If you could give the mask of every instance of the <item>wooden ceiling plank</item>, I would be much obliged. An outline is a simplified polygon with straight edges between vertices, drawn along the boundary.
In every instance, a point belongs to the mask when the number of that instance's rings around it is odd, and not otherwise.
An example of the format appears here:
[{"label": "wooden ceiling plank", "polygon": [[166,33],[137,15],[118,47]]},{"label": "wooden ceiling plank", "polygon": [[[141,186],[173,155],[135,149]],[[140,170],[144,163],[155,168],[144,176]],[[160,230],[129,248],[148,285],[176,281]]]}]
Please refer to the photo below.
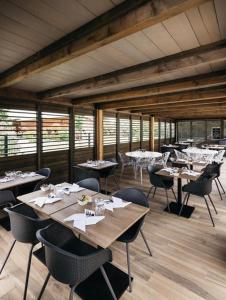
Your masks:
[{"label": "wooden ceiling plank", "polygon": [[189,102],[189,101],[200,100],[200,101],[210,99],[225,98],[226,96],[226,86],[224,86],[220,88],[215,88],[191,91],[168,94],[159,95],[143,97],[134,99],[130,99],[126,100],[109,102],[101,104],[96,105],[102,109],[114,109],[123,108],[128,109],[126,108],[134,107],[151,106],[157,104],[166,103],[170,104],[171,103],[182,103],[186,101]]},{"label": "wooden ceiling plank", "polygon": [[196,67],[194,66],[205,64],[216,61],[225,61],[226,43],[226,39],[218,42],[210,44],[186,51],[143,63],[134,66],[111,72],[106,74],[83,80],[79,82],[70,83],[63,86],[54,88],[40,93],[41,96],[48,97],[54,97],[79,93],[81,93],[81,90],[87,91],[94,90],[100,90],[107,87],[113,87],[123,83],[129,83],[148,78],[157,77],[168,74],[168,75],[177,70],[181,70],[190,67]]},{"label": "wooden ceiling plank", "polygon": [[6,71],[1,74],[0,79],[0,87],[6,87],[23,80],[26,76],[37,73],[58,65],[71,59],[87,53],[98,48],[120,39],[158,23],[198,5],[207,2],[207,0],[165,0],[163,4],[158,0],[127,0],[100,16],[45,48]]},{"label": "wooden ceiling plank", "polygon": [[92,96],[78,98],[74,99],[74,104],[99,103],[127,99],[146,96],[175,92],[184,90],[184,91],[188,90],[208,87],[212,86],[216,86],[226,84],[226,71],[219,71],[221,72],[216,72],[208,74],[195,76],[192,77],[173,80],[156,84],[152,84],[123,90],[118,91],[109,93],[99,94]]}]

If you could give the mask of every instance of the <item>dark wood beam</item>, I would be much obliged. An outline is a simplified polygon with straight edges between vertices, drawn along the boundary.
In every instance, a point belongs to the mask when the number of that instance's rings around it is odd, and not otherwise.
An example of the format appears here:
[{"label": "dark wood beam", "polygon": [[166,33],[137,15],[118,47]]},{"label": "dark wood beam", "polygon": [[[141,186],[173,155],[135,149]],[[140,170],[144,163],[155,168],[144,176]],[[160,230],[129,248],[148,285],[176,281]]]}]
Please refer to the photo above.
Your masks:
[{"label": "dark wood beam", "polygon": [[40,103],[46,103],[62,105],[67,106],[72,106],[72,104],[71,99],[62,97],[60,97],[52,99],[42,99],[38,98],[36,94],[34,93],[18,89],[12,88],[4,88],[0,89],[0,101],[1,99],[4,100],[23,100],[24,102],[29,101]]},{"label": "dark wood beam", "polygon": [[116,101],[99,104],[98,107],[102,109],[115,109],[122,108],[127,109],[132,107],[153,106],[151,105],[162,104],[180,103],[199,100],[200,101],[209,99],[226,98],[226,85],[221,88],[211,88],[192,91],[174,93],[170,94],[157,95],[153,96],[143,97],[135,99],[129,99],[120,101]]},{"label": "dark wood beam", "polygon": [[[41,92],[39,97],[54,97],[73,94],[80,95],[84,90],[88,94],[92,90],[97,91],[101,94],[101,89],[114,87],[122,83],[129,83],[144,79],[156,77],[163,75],[170,74],[174,71],[211,62],[225,60],[226,44],[226,40],[221,41],[171,55],[133,66],[102,75],[58,87]],[[74,104],[76,104],[76,99],[74,99]],[[78,101],[77,104],[81,104]]]},{"label": "dark wood beam", "polygon": [[165,20],[195,6],[197,6],[208,1],[206,0],[166,0],[162,1],[156,0],[127,0],[120,4],[114,8],[67,35],[23,61],[1,74],[0,81],[0,87],[6,87],[16,83],[24,79],[25,77],[35,73],[41,72],[65,62],[74,58],[85,54],[98,48],[127,36],[148,27]]},{"label": "dark wood beam", "polygon": [[158,113],[152,114],[155,116],[165,118],[188,118],[191,116],[196,116],[197,118],[198,119],[202,117],[212,116],[216,118],[217,118],[220,116],[226,116],[226,110],[218,109],[208,109],[204,110],[199,110],[201,111],[193,110],[187,111],[186,113],[183,111],[178,111],[174,113]]},{"label": "dark wood beam", "polygon": [[135,109],[130,110],[130,113],[136,113],[149,114],[153,111],[159,110],[159,111],[175,109],[182,108],[186,108],[186,109],[192,106],[197,108],[202,107],[205,105],[210,105],[214,106],[215,105],[222,104],[226,103],[226,98],[222,98],[218,99],[212,99],[200,102],[199,100],[195,101],[191,101],[182,103],[176,103],[161,105],[154,105],[150,107],[141,107],[140,109],[136,107]]},{"label": "dark wood beam", "polygon": [[226,69],[225,71],[221,71],[184,78],[153,84],[127,89],[109,93],[99,94],[91,96],[87,96],[79,98],[74,99],[74,104],[99,103],[134,98],[147,96],[160,94],[171,93],[184,90],[189,90],[221,85],[226,84]]}]

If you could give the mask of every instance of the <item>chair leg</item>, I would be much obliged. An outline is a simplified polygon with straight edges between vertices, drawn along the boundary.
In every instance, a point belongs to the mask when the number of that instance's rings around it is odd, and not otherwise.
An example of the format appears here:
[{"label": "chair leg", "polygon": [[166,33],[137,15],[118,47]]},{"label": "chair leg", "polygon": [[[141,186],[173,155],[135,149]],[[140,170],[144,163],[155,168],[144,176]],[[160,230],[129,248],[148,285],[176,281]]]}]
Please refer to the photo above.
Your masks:
[{"label": "chair leg", "polygon": [[70,291],[69,300],[73,300],[74,298],[74,291],[77,285],[76,283],[76,285],[72,287]]},{"label": "chair leg", "polygon": [[216,179],[214,179],[218,192],[221,199],[222,200],[223,200],[219,187]]},{"label": "chair leg", "polygon": [[2,268],[1,266],[0,274],[1,274],[5,266],[6,262],[7,262],[10,255],[15,245],[16,241],[17,240],[14,240],[6,257],[4,262],[3,263]]},{"label": "chair leg", "polygon": [[190,195],[189,193],[185,204],[186,205],[188,205],[189,197],[190,199]]},{"label": "chair leg", "polygon": [[24,293],[23,300],[26,300],[27,292],[29,277],[30,272],[30,268],[31,264],[32,256],[33,249],[35,245],[32,245],[30,249],[28,261],[26,276],[25,284]]},{"label": "chair leg", "polygon": [[108,287],[114,300],[117,300],[117,298],[112,287],[112,286],[106,273],[103,266],[101,266],[100,269],[103,276],[107,285],[108,285]]},{"label": "chair leg", "polygon": [[215,227],[215,223],[214,223],[213,219],[209,206],[206,198],[205,197],[204,195],[203,197],[205,200],[206,205],[208,210],[211,221],[212,221],[213,227]]},{"label": "chair leg", "polygon": [[116,184],[117,189],[120,189],[118,182],[115,175],[113,175],[113,176],[115,182],[115,186]]},{"label": "chair leg", "polygon": [[41,290],[37,299],[38,300],[40,300],[44,292],[49,280],[51,275],[50,274],[49,272],[45,280]]},{"label": "chair leg", "polygon": [[179,212],[179,216],[181,216],[182,211],[186,201],[186,199],[190,197],[190,195],[188,192],[185,196],[181,206],[181,208]]},{"label": "chair leg", "polygon": [[155,186],[153,194],[153,200],[156,192],[156,190],[157,188]]},{"label": "chair leg", "polygon": [[131,275],[130,260],[129,249],[129,245],[130,244],[126,243],[127,260],[128,271],[129,281],[129,292],[132,292],[132,286],[131,279]]},{"label": "chair leg", "polygon": [[124,172],[124,170],[125,166],[123,165],[122,164],[120,177],[121,178]]},{"label": "chair leg", "polygon": [[216,214],[218,214],[217,210],[209,194],[208,197],[211,203],[213,208],[214,208]]},{"label": "chair leg", "polygon": [[165,189],[166,196],[167,202],[168,211],[170,214],[170,209],[169,202],[167,189]]},{"label": "chair leg", "polygon": [[171,189],[177,203],[177,198],[173,189],[174,188]]},{"label": "chair leg", "polygon": [[219,179],[218,177],[217,180],[221,187],[224,194],[225,194],[225,191],[222,185],[220,180]]},{"label": "chair leg", "polygon": [[108,181],[107,177],[105,177],[105,194],[107,195]]},{"label": "chair leg", "polygon": [[147,195],[147,200],[149,197],[151,192],[154,187],[152,186],[151,186]]},{"label": "chair leg", "polygon": [[144,234],[142,230],[140,228],[140,232],[146,246],[150,255],[151,257],[152,255],[152,254],[149,246]]}]

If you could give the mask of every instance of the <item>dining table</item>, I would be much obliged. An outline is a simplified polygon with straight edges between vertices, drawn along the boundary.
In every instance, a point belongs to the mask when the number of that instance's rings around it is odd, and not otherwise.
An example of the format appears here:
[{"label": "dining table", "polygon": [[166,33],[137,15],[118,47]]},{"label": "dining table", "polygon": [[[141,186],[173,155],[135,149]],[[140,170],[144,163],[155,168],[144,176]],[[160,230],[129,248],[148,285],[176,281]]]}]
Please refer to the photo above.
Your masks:
[{"label": "dining table", "polygon": [[141,160],[147,160],[149,165],[150,162],[151,164],[151,160],[162,157],[162,153],[159,152],[149,151],[135,150],[137,151],[127,152],[126,153],[125,152],[126,156],[133,158],[135,161],[135,166],[134,170],[135,174],[134,175],[136,180],[137,176],[137,170],[139,166],[140,168],[140,179],[141,185],[143,182],[143,172],[142,161],[140,167],[138,163]]},{"label": "dining table", "polygon": [[[171,177],[177,179],[177,202],[171,202],[169,205],[170,209],[170,213],[174,214],[179,215],[180,210],[182,205],[182,181],[183,179],[191,181],[193,181],[197,180],[202,173],[203,172],[195,172],[195,171],[183,168],[179,168],[175,167],[174,168],[168,167],[164,168],[163,168],[155,173],[156,175],[165,176]],[[195,208],[191,206],[188,205],[184,205],[181,215],[183,217],[190,218]],[[167,206],[164,210],[167,212],[169,212],[168,208]]]},{"label": "dining table", "polygon": [[[17,199],[21,202],[33,208],[40,216],[52,219],[52,220],[61,224],[72,231],[75,235],[84,241],[96,247],[108,248],[126,231],[149,212],[149,208],[121,200],[127,206],[109,210],[105,209],[102,220],[96,224],[86,226],[85,230],[75,227],[73,221],[68,221],[72,216],[82,214],[87,209],[95,211],[96,201],[112,201],[112,196],[99,193],[86,189],[84,189],[79,191],[68,194],[61,193],[60,196],[61,200],[41,206],[37,204],[34,200],[41,197],[48,197],[49,191],[44,191],[40,190],[24,195],[18,197]],[[114,290],[117,295],[122,295],[126,290],[129,283],[128,278],[128,274],[116,266],[112,263],[105,263],[105,269],[110,281],[112,281]],[[97,297],[96,299],[106,299],[106,286],[103,277],[97,271],[81,284],[75,291],[83,300],[90,286],[98,286]],[[89,195],[91,198],[91,202],[81,206],[81,202],[82,195]],[[43,260],[44,250],[38,249],[34,254],[38,259]],[[68,183],[62,183],[56,187],[59,188],[72,186]]]},{"label": "dining table", "polygon": [[88,161],[83,163],[79,163],[78,166],[81,167],[94,170],[99,171],[101,171],[105,169],[113,167],[118,165],[118,163],[116,162],[100,160],[96,161]]},{"label": "dining table", "polygon": [[34,172],[30,172],[28,173],[22,173],[21,175],[9,178],[5,177],[1,177],[0,180],[0,190],[10,189],[33,182],[38,181],[45,179],[45,176],[38,174]]}]

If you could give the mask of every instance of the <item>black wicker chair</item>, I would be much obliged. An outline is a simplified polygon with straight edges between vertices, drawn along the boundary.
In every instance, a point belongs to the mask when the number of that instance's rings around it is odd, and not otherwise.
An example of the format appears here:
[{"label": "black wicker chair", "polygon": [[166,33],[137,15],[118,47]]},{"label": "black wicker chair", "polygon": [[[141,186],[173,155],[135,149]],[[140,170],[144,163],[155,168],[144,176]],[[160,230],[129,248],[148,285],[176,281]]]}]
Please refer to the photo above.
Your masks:
[{"label": "black wicker chair", "polygon": [[100,186],[99,181],[95,178],[87,178],[78,182],[77,183],[79,186],[96,192],[99,193],[100,191]]},{"label": "black wicker chair", "polygon": [[195,181],[192,181],[182,187],[182,191],[186,193],[179,214],[180,216],[185,204],[187,205],[190,197],[190,195],[195,195],[204,198],[208,211],[210,218],[212,222],[213,226],[215,226],[211,212],[208,204],[207,197],[209,198],[210,202],[212,205],[216,214],[217,214],[217,211],[213,202],[210,196],[210,194],[212,190],[212,183],[214,179],[216,176],[216,174],[212,173],[211,172],[212,169],[208,165],[201,176]]},{"label": "black wicker chair", "polygon": [[153,188],[154,188],[153,197],[154,198],[157,188],[162,188],[165,190],[167,203],[168,210],[170,213],[170,209],[168,195],[168,190],[171,190],[177,202],[177,199],[175,193],[173,189],[174,183],[174,179],[170,177],[166,176],[162,176],[155,174],[158,171],[162,169],[162,167],[154,165],[149,165],[148,168],[149,177],[151,185],[152,185],[149,190],[147,197],[148,198]]},{"label": "black wicker chair", "polygon": [[110,262],[112,259],[112,254],[109,249],[95,248],[85,243],[74,236],[73,232],[58,223],[54,223],[46,228],[42,229],[37,232],[37,238],[45,247],[45,261],[49,272],[37,300],[40,300],[42,296],[50,277],[51,276],[61,283],[68,284],[71,289],[69,299],[72,300],[75,288],[97,270],[100,269],[108,287],[114,300],[117,299],[105,271],[103,266],[106,262]]},{"label": "black wicker chair", "polygon": [[[129,283],[129,289],[130,293],[132,291],[131,276],[130,260],[129,249],[129,243],[133,242],[137,237],[140,232],[142,234],[141,235],[147,248],[150,255],[151,256],[153,255],[152,254],[149,246],[147,241],[141,228],[144,222],[145,216],[144,216],[133,225],[124,233],[120,236],[117,240],[126,244],[127,262],[128,267]],[[131,202],[145,207],[149,207],[149,205],[146,197],[144,193],[138,189],[132,188],[126,188],[118,191],[113,194],[113,196],[123,199],[123,200]]]},{"label": "black wicker chair", "polygon": [[39,170],[36,173],[40,175],[45,176],[45,178],[41,180],[35,185],[34,190],[35,191],[39,190],[41,185],[47,182],[51,174],[51,169],[49,168],[43,168]]},{"label": "black wicker chair", "polygon": [[45,227],[51,223],[51,220],[47,219],[44,220],[39,218],[33,210],[33,209],[28,206],[24,204],[19,204],[10,208],[5,208],[5,211],[9,214],[11,227],[11,231],[14,238],[14,240],[9,251],[1,268],[0,273],[1,274],[10,255],[17,241],[19,242],[31,244],[27,268],[25,284],[23,299],[25,300],[26,298],[28,285],[31,262],[33,249],[35,245],[39,243],[36,237],[36,232],[41,228]]}]

